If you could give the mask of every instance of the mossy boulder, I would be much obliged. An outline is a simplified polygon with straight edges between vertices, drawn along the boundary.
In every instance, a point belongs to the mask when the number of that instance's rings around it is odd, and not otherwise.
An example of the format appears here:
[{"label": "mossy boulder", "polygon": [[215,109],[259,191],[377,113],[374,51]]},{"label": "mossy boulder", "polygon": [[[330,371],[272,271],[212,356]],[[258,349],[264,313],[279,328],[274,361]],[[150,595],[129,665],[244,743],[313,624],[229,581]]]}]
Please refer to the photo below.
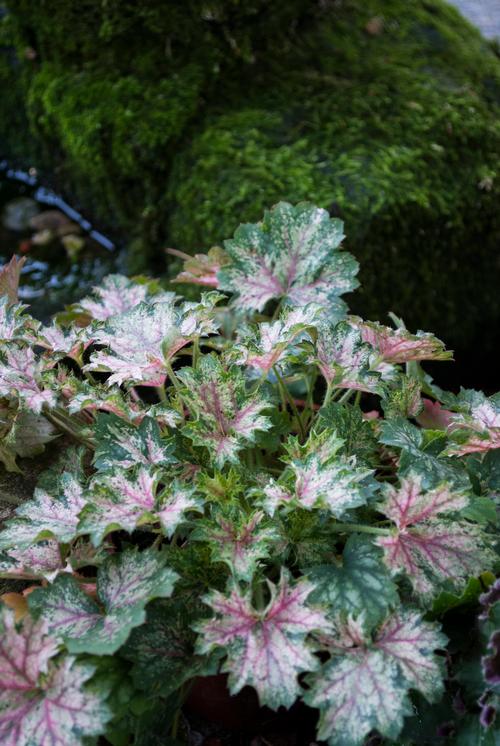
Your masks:
[{"label": "mossy boulder", "polygon": [[57,0],[49,4],[15,0],[8,3],[18,50],[30,43],[38,54],[34,61],[24,61],[25,102],[31,127],[66,184],[105,222],[115,222],[120,232],[135,245],[133,267],[162,258],[165,243],[184,250],[200,249],[232,235],[236,219],[256,221],[269,203],[309,199],[345,219],[348,247],[360,260],[362,289],[351,301],[356,311],[375,318],[393,309],[412,326],[434,330],[462,355],[473,350],[485,361],[494,348],[493,332],[500,319],[498,296],[500,220],[500,61],[486,41],[442,0],[356,0],[276,3],[268,0],[175,3],[154,0],[69,3]]}]

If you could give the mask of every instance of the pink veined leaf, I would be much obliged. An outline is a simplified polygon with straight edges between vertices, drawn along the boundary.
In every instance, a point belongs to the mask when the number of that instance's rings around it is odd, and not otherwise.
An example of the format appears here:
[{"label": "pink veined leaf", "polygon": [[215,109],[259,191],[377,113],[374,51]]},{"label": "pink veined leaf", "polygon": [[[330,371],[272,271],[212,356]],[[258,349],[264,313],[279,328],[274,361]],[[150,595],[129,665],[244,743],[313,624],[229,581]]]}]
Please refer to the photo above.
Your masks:
[{"label": "pink veined leaf", "polygon": [[98,476],[91,484],[87,495],[89,503],[82,513],[78,527],[79,533],[90,534],[94,545],[99,546],[107,533],[119,529],[131,532],[140,525],[155,523],[159,522],[167,536],[171,536],[184,518],[187,511],[199,509],[200,505],[193,495],[194,489],[183,485],[176,480],[169,479],[169,485],[158,494],[158,483],[162,477],[160,473],[141,467],[134,478],[127,472],[116,471],[113,475]]},{"label": "pink veined leaf", "polygon": [[29,579],[39,577],[51,580],[61,571],[65,569],[58,542],[52,539],[47,539],[23,548],[14,548],[7,550],[4,554],[0,553],[0,576],[8,578],[24,577]]},{"label": "pink veined leaf", "polygon": [[388,619],[373,638],[366,634],[359,622],[349,620],[341,625],[329,648],[332,658],[320,671],[309,678],[311,688],[304,697],[307,703],[321,710],[318,737],[332,745],[357,746],[364,744],[367,736],[373,730],[390,739],[397,739],[402,728],[405,716],[414,713],[408,695],[410,689],[418,690],[432,703],[442,694],[443,667],[434,650],[444,647],[446,639],[438,630],[437,626],[423,621],[419,615],[410,611],[401,611]]},{"label": "pink veined leaf", "polygon": [[210,293],[205,295],[200,303],[185,303],[178,307],[173,300],[151,303],[142,302],[124,313],[108,318],[103,327],[95,331],[92,336],[97,343],[104,345],[109,349],[93,353],[90,364],[85,366],[85,370],[111,372],[106,385],[121,384],[127,381],[154,386],[163,385],[167,374],[166,362],[170,361],[177,353],[195,337],[204,336],[215,332],[217,328],[212,318],[214,305],[222,297],[217,293]]},{"label": "pink veined leaf", "polygon": [[33,333],[39,324],[30,316],[24,313],[26,306],[19,303],[11,304],[7,295],[0,295],[0,342],[29,341]]},{"label": "pink veined leaf", "polygon": [[313,433],[306,444],[290,454],[289,465],[283,474],[281,484],[270,480],[263,490],[264,499],[262,504],[266,511],[272,515],[280,503],[288,504],[292,501],[309,510],[317,508],[328,509],[338,518],[344,515],[347,510],[366,504],[371,492],[366,480],[373,474],[372,470],[358,467],[355,457],[346,457],[336,454],[343,442],[333,433],[325,430],[319,437]]},{"label": "pink veined leaf", "polygon": [[184,260],[184,270],[175,277],[174,282],[190,283],[209,287],[218,288],[217,272],[230,261],[223,249],[217,246],[213,246],[206,254],[196,254],[192,256],[180,251],[173,249],[167,249],[168,253],[179,257]]},{"label": "pink veined leaf", "polygon": [[30,545],[39,538],[52,537],[66,543],[70,541],[75,537],[79,514],[86,502],[81,485],[75,475],[65,472],[60,479],[60,485],[57,494],[52,495],[42,489],[35,489],[33,498],[19,506],[16,510],[16,517],[9,521],[0,533],[0,549],[23,548]]},{"label": "pink veined leaf", "polygon": [[96,447],[94,461],[96,468],[101,471],[113,472],[117,469],[128,469],[142,465],[147,467],[158,466],[165,466],[177,463],[177,459],[173,456],[174,444],[170,438],[163,438],[156,420],[148,416],[144,416],[138,426],[126,422],[121,418],[112,413],[98,413],[94,430],[96,441]]},{"label": "pink veined leaf", "polygon": [[50,326],[46,326],[39,329],[35,339],[36,343],[53,353],[57,353],[58,357],[65,356],[72,356],[78,353],[80,347],[82,349],[90,344],[86,329],[81,329],[77,327],[66,330],[54,323]]},{"label": "pink veined leaf", "polygon": [[201,529],[191,535],[191,538],[204,540],[210,543],[213,561],[225,562],[229,567],[236,578],[250,582],[261,560],[269,556],[271,541],[276,548],[276,541],[279,537],[275,529],[268,526],[261,525],[265,516],[262,511],[257,511],[249,516],[236,514],[232,516],[216,515]]},{"label": "pink veined leaf", "polygon": [[106,724],[111,717],[111,712],[105,702],[108,692],[101,687],[99,691],[89,689],[85,686],[96,670],[91,665],[77,663],[75,659],[67,656],[56,662],[51,660],[58,653],[58,643],[52,638],[47,636],[46,624],[42,622],[35,623],[27,616],[21,625],[15,625],[13,613],[4,608],[0,622],[3,632],[0,637],[0,742],[5,746],[34,746],[34,744],[83,746],[85,737],[98,736],[104,732]]},{"label": "pink veined leaf", "polygon": [[426,398],[422,398],[423,410],[416,418],[416,420],[421,427],[429,429],[437,429],[446,430],[452,422],[454,414],[450,411],[443,408],[439,401],[432,401]]},{"label": "pink veined leaf", "polygon": [[14,255],[13,255],[10,261],[2,266],[0,270],[0,296],[6,296],[9,304],[14,306],[18,301],[18,291],[21,272],[26,261],[26,257],[19,259]]},{"label": "pink veined leaf", "polygon": [[379,537],[376,541],[382,547],[386,564],[393,573],[404,572],[408,577],[416,592],[425,598],[431,596],[440,581],[448,580],[456,587],[462,586],[470,574],[477,574],[484,569],[483,563],[489,564],[491,559],[489,551],[485,549],[477,526],[458,520],[450,520],[450,516],[468,505],[468,499],[462,494],[451,492],[446,484],[427,492],[422,490],[420,477],[410,474],[406,479],[402,479],[400,488],[387,485],[387,499],[378,509],[394,522],[396,529],[392,535]]},{"label": "pink veined leaf", "polygon": [[6,351],[6,364],[0,363],[0,395],[11,397],[17,396],[25,407],[36,414],[40,413],[43,406],[51,407],[55,405],[56,399],[55,394],[51,390],[42,388],[41,376],[43,368],[41,363],[36,358],[35,354],[31,348],[12,347]]},{"label": "pink veined leaf", "polygon": [[331,632],[331,626],[323,612],[307,605],[306,600],[315,586],[304,579],[291,586],[288,576],[283,572],[278,585],[269,584],[271,597],[267,606],[259,611],[253,606],[249,591],[243,593],[237,585],[232,585],[228,596],[215,591],[204,599],[216,614],[213,619],[199,623],[195,629],[199,632],[198,647],[200,653],[207,653],[218,648],[224,648],[228,655],[223,669],[229,673],[229,685],[231,693],[235,694],[248,684],[256,689],[261,704],[276,710],[279,706],[290,707],[301,692],[297,677],[301,672],[317,670],[319,663],[306,639],[309,634],[316,631]]},{"label": "pink veined leaf", "polygon": [[316,304],[312,303],[306,306],[290,310],[285,310],[277,321],[259,324],[255,329],[248,330],[246,334],[241,335],[235,347],[236,363],[240,365],[247,365],[267,374],[275,364],[285,361],[294,351],[293,343],[306,334],[308,328],[314,325],[322,308]]},{"label": "pink veined leaf", "polygon": [[130,548],[116,555],[109,555],[97,571],[97,592],[99,605],[84,592],[77,581],[70,575],[60,574],[51,585],[34,591],[29,595],[29,606],[32,612],[43,615],[51,634],[63,640],[70,653],[84,652],[97,655],[111,655],[123,645],[133,628],[142,624],[146,619],[145,606],[153,598],[166,598],[171,595],[178,576],[173,570],[165,565],[165,557],[158,551],[151,549],[140,552]]},{"label": "pink veined leaf", "polygon": [[479,453],[500,449],[500,407],[494,400],[484,397],[484,400],[471,408],[470,414],[461,414],[455,415],[448,429],[451,437],[454,441],[447,450],[447,454],[461,456],[473,453]]},{"label": "pink veined leaf", "polygon": [[365,321],[354,316],[349,321],[360,331],[363,341],[371,345],[383,361],[396,364],[405,363],[411,361],[434,360],[447,360],[452,359],[452,352],[445,350],[444,343],[431,334],[420,331],[412,335],[408,330],[400,328],[396,329],[382,325],[377,322]]},{"label": "pink veined leaf", "polygon": [[224,242],[224,247],[232,262],[218,272],[219,287],[237,294],[234,301],[239,308],[250,311],[262,310],[268,301],[281,298],[293,306],[303,306],[311,302],[321,304],[331,317],[342,317],[346,307],[340,296],[358,286],[355,277],[358,270],[357,262],[348,252],[338,250],[343,237],[343,223],[337,219],[331,219],[327,211],[305,203],[294,206],[282,201],[265,214],[262,222],[257,224],[243,224],[236,231],[233,239]]},{"label": "pink veined leaf", "polygon": [[324,324],[318,328],[318,337],[316,345],[316,360],[321,373],[329,385],[334,385],[335,388],[346,388],[375,393],[380,391],[380,383],[381,377],[378,371],[371,370],[373,352],[371,348],[363,342],[360,332],[348,323],[342,322],[335,325]]},{"label": "pink veined leaf", "polygon": [[146,299],[148,292],[148,285],[137,283],[121,275],[110,275],[104,278],[101,286],[93,287],[95,299],[85,298],[77,305],[94,319],[104,321],[112,316],[126,312]]},{"label": "pink veined leaf", "polygon": [[226,371],[217,355],[208,355],[201,358],[196,371],[190,368],[184,368],[178,373],[178,377],[186,387],[186,401],[196,418],[184,427],[184,433],[190,437],[194,444],[208,448],[219,468],[226,462],[238,463],[237,454],[244,446],[255,442],[257,432],[268,430],[271,425],[270,419],[261,414],[270,404],[258,396],[250,396],[245,389],[245,380],[240,370],[235,368]]}]

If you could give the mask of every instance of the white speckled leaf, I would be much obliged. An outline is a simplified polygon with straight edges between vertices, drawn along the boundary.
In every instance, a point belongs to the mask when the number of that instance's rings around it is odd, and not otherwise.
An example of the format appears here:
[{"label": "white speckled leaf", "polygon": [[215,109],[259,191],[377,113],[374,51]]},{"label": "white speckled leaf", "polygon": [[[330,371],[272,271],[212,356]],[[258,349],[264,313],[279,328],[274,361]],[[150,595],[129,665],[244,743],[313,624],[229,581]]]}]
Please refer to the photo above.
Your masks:
[{"label": "white speckled leaf", "polygon": [[468,505],[468,499],[462,494],[452,492],[446,484],[430,491],[423,491],[420,477],[410,474],[406,479],[402,479],[399,489],[387,484],[387,497],[379,507],[380,511],[393,521],[396,527],[393,535],[377,537],[377,543],[384,551],[385,562],[393,573],[404,572],[417,592],[423,597],[431,597],[444,579],[458,588],[462,587],[470,574],[477,575],[491,563],[490,552],[485,550],[479,527],[456,518],[455,514]]},{"label": "white speckled leaf", "polygon": [[323,612],[306,605],[306,600],[313,589],[312,584],[303,580],[291,586],[287,574],[283,574],[278,585],[269,584],[271,598],[266,608],[259,611],[252,605],[249,592],[242,592],[236,585],[232,586],[228,596],[218,592],[211,593],[204,601],[215,611],[215,617],[196,626],[199,633],[198,648],[202,654],[217,648],[224,648],[228,655],[223,669],[229,673],[229,685],[231,693],[235,694],[248,684],[256,689],[261,704],[276,710],[279,706],[290,707],[301,691],[297,678],[301,672],[317,670],[319,663],[306,640],[307,635],[315,631],[330,632],[331,626]]},{"label": "white speckled leaf", "polygon": [[343,223],[337,219],[330,219],[327,211],[305,203],[295,206],[282,202],[266,213],[261,223],[240,225],[232,239],[224,242],[224,248],[233,262],[218,272],[219,288],[236,293],[235,304],[246,310],[262,310],[269,300],[285,298],[291,305],[304,306],[311,301],[324,306],[330,317],[340,317],[345,311],[345,305],[339,296],[357,287],[355,276],[358,270],[358,264],[350,254],[338,249],[343,237]]},{"label": "white speckled leaf", "polygon": [[448,360],[452,358],[453,352],[445,350],[444,343],[432,334],[420,331],[413,335],[407,330],[402,328],[396,329],[382,325],[377,322],[365,321],[359,318],[352,318],[351,322],[359,330],[364,341],[372,347],[383,361],[397,364],[411,361],[434,360]]},{"label": "white speckled leaf", "polygon": [[0,549],[21,548],[28,546],[39,538],[53,537],[62,542],[69,542],[75,537],[79,514],[86,503],[81,486],[76,476],[66,471],[60,478],[57,493],[52,495],[42,489],[35,489],[33,498],[19,506],[16,510],[16,517],[9,521],[0,533]]},{"label": "white speckled leaf", "polygon": [[272,543],[276,546],[276,542],[279,538],[276,529],[268,525],[262,525],[265,517],[263,511],[256,511],[248,516],[239,511],[228,511],[228,515],[215,513],[211,518],[204,521],[201,526],[198,521],[195,532],[191,535],[191,539],[208,541],[211,548],[213,562],[223,562],[227,564],[236,578],[250,582],[262,559],[269,557]]},{"label": "white speckled leaf", "polygon": [[331,650],[332,658],[310,681],[312,687],[305,696],[306,703],[321,710],[318,737],[332,746],[360,746],[365,743],[366,736],[373,730],[390,739],[397,739],[403,725],[404,717],[413,712],[408,695],[408,689],[416,689],[432,702],[442,693],[442,666],[434,651],[444,646],[446,640],[436,626],[423,621],[418,614],[406,611],[390,617],[373,640],[353,635],[349,641],[349,629],[341,631],[340,644],[334,642]]},{"label": "white speckled leaf", "polygon": [[94,546],[98,546],[109,532],[120,529],[131,533],[138,525],[159,522],[167,535],[171,536],[184,517],[186,511],[199,508],[199,503],[193,496],[194,490],[168,478],[169,486],[157,495],[158,482],[162,476],[157,472],[141,467],[135,476],[127,472],[117,470],[111,475],[99,476],[91,484],[87,495],[89,503],[82,513],[78,527],[79,533],[90,534]]},{"label": "white speckled leaf", "polygon": [[96,446],[94,461],[95,467],[100,471],[113,471],[117,469],[127,469],[141,465],[148,467],[153,466],[164,466],[176,463],[176,459],[173,454],[174,446],[170,439],[162,438],[158,424],[153,418],[144,417],[138,426],[131,425],[112,413],[99,413],[96,418],[95,432]]},{"label": "white speckled leaf", "polygon": [[55,663],[51,661],[58,651],[58,643],[46,634],[45,622],[34,623],[26,617],[21,625],[15,625],[13,615],[5,609],[1,616],[0,653],[0,742],[5,746],[82,746],[87,737],[98,736],[104,732],[106,724],[111,717],[111,712],[105,702],[107,691],[88,688],[87,683],[94,673],[92,665],[77,663],[74,658],[67,656]]},{"label": "white speckled leaf", "polygon": [[102,328],[97,328],[93,334],[94,340],[108,349],[92,353],[91,362],[84,369],[111,372],[106,385],[122,384],[126,381],[155,386],[163,384],[167,374],[166,363],[174,357],[176,353],[196,336],[202,336],[215,332],[217,328],[215,323],[212,319],[214,306],[221,296],[217,293],[209,293],[204,295],[200,303],[185,303],[179,306],[173,300],[154,303],[141,303],[124,313],[108,318]]},{"label": "white speckled leaf", "polygon": [[266,401],[258,396],[248,395],[245,390],[245,381],[240,370],[232,367],[228,372],[215,354],[202,357],[196,371],[184,367],[178,374],[179,379],[183,382],[186,388],[186,401],[196,417],[184,427],[183,432],[198,446],[205,446],[210,452],[217,466],[222,466],[225,462],[238,463],[237,454],[245,446],[255,442],[257,431],[265,431],[271,427],[271,420],[260,413],[270,406]]},{"label": "white speckled leaf", "polygon": [[10,549],[5,552],[0,553],[0,577],[13,578],[19,577],[52,579],[64,567],[58,542],[52,539],[48,539],[33,544],[27,547]]},{"label": "white speckled leaf", "polygon": [[308,304],[307,306],[285,310],[277,321],[259,324],[240,335],[234,349],[237,364],[250,366],[262,372],[268,373],[274,365],[283,364],[294,352],[293,343],[307,336],[305,332],[309,327],[314,326],[321,309],[317,304]]},{"label": "white speckled leaf", "polygon": [[29,598],[30,608],[36,613],[43,615],[52,634],[63,639],[69,651],[76,653],[83,652],[101,655],[110,655],[117,651],[129,636],[131,629],[143,623],[145,619],[145,605],[154,598],[167,597],[171,595],[177,576],[175,572],[166,566],[163,556],[154,550],[138,551],[131,549],[107,559],[98,570],[97,581],[97,594],[99,605],[84,592],[74,578],[67,575],[59,575],[51,586],[34,591]]},{"label": "white speckled leaf", "polygon": [[454,415],[448,428],[452,442],[446,453],[452,455],[462,456],[472,453],[481,453],[493,450],[500,449],[500,404],[497,398],[488,398],[478,392],[474,392],[473,401],[467,412]]},{"label": "white speckled leaf", "polygon": [[24,313],[26,306],[18,303],[12,304],[7,295],[0,295],[0,342],[5,343],[17,341],[29,341],[33,332],[39,324],[29,315]]},{"label": "white speckled leaf", "polygon": [[42,379],[43,363],[37,359],[33,350],[29,347],[18,347],[12,346],[5,352],[5,363],[0,362],[0,395],[19,399],[21,406],[37,414],[41,412],[43,405],[50,407],[54,406],[56,399],[55,394],[49,389],[44,389]]},{"label": "white speckled leaf", "polygon": [[149,289],[147,284],[139,284],[122,275],[109,275],[103,280],[101,285],[93,288],[94,298],[90,297],[82,299],[77,307],[84,311],[94,319],[104,321],[112,316],[126,312],[146,299]]},{"label": "white speckled leaf", "polygon": [[316,360],[321,373],[329,385],[333,385],[336,388],[345,388],[374,393],[380,393],[380,375],[370,369],[373,352],[369,346],[363,342],[360,332],[347,322],[340,322],[336,325],[323,323],[318,329],[318,336],[316,346]]}]

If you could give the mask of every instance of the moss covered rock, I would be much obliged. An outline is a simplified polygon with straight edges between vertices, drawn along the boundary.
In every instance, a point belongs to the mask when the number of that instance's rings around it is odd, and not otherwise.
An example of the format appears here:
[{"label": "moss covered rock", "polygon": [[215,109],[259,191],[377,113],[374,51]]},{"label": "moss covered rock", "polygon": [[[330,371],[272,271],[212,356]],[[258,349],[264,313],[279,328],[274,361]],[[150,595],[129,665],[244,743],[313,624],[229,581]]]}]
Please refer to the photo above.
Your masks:
[{"label": "moss covered rock", "polygon": [[493,332],[500,319],[498,298],[500,219],[498,204],[500,189],[500,61],[485,40],[442,0],[355,0],[277,3],[266,0],[176,3],[154,0],[69,3],[63,0],[47,3],[13,0],[8,4],[19,50],[29,43],[38,51],[35,61],[25,61],[25,97],[31,127],[59,164],[62,179],[103,219],[112,214],[123,234],[135,242],[135,266],[160,256],[164,241],[185,251],[203,247],[232,235],[236,220],[258,220],[264,208],[279,200],[311,200],[345,219],[349,248],[361,262],[362,291],[351,301],[357,312],[378,318],[391,309],[404,316],[409,326],[433,329],[462,354],[478,345],[485,356],[493,350]]}]

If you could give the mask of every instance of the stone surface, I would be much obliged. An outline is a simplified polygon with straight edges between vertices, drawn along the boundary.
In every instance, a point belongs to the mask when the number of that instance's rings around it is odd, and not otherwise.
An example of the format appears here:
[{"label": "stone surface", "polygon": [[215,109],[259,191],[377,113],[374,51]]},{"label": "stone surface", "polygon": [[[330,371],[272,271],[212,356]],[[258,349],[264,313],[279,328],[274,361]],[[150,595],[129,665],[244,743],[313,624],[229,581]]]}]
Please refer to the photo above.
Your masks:
[{"label": "stone surface", "polygon": [[500,38],[500,0],[449,0],[451,4],[455,6],[461,12],[463,16],[480,29],[484,36],[488,38]]}]

